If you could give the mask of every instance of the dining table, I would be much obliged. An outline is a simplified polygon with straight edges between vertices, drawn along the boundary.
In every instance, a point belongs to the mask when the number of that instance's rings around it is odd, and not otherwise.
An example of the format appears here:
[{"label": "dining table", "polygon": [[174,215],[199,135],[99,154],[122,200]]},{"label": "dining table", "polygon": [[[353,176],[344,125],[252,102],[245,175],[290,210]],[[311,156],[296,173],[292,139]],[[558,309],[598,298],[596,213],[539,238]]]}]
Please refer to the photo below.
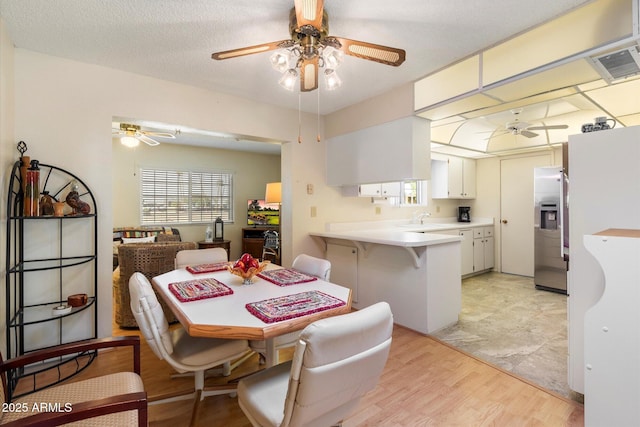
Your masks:
[{"label": "dining table", "polygon": [[[265,362],[267,367],[273,366],[277,360],[274,340],[277,336],[304,329],[308,325],[320,319],[350,312],[352,301],[351,289],[310,276],[270,263],[264,270],[253,278],[250,284],[244,284],[242,278],[233,274],[224,267],[216,271],[188,267],[173,270],[153,278],[151,284],[175,315],[188,334],[195,337],[208,337],[230,339],[264,340],[266,349]],[[300,281],[279,282],[270,277],[302,277]],[[206,284],[209,293],[200,293]]]}]

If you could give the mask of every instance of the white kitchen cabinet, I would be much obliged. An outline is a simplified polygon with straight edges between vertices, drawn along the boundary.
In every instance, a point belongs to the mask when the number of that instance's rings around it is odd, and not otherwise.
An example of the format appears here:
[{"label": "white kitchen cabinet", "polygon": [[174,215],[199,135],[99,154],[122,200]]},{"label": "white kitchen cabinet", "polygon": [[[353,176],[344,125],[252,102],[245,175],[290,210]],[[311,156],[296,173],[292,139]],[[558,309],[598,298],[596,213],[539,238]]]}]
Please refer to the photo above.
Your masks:
[{"label": "white kitchen cabinet", "polygon": [[476,160],[452,156],[440,159],[434,157],[431,161],[431,190],[433,199],[472,199],[476,197]]},{"label": "white kitchen cabinet", "polygon": [[454,230],[433,231],[429,231],[430,234],[458,235],[462,236],[461,247],[461,275],[463,276],[471,274],[474,272],[474,229],[452,229]]},{"label": "white kitchen cabinet", "polygon": [[494,246],[493,227],[480,227],[474,229],[473,250],[473,272],[475,273],[491,269],[494,267]]},{"label": "white kitchen cabinet", "polygon": [[352,303],[358,303],[358,249],[355,247],[330,243],[327,244],[326,257],[331,264],[331,268],[330,281],[348,288],[352,290]]},{"label": "white kitchen cabinet", "polygon": [[640,368],[638,364],[640,357],[640,313],[637,308],[640,301],[640,269],[637,264],[640,257],[640,230],[611,229],[582,237],[585,248],[594,258],[602,270],[599,274],[604,283],[604,288],[600,297],[593,306],[586,310],[584,318],[584,330],[585,416],[584,423],[585,427],[600,426],[640,426]]},{"label": "white kitchen cabinet", "polygon": [[411,116],[333,137],[326,141],[326,150],[327,184],[331,186],[341,186],[360,185],[364,183],[397,182],[410,179],[425,180],[430,179],[430,121],[419,117]]},{"label": "white kitchen cabinet", "polygon": [[459,230],[459,234],[463,239],[461,243],[461,272],[462,276],[473,273],[474,257],[473,240],[473,231],[470,229],[462,229],[464,230]]},{"label": "white kitchen cabinet", "polygon": [[400,197],[400,182],[392,182],[394,183],[370,184],[359,185],[359,196],[368,197]]}]

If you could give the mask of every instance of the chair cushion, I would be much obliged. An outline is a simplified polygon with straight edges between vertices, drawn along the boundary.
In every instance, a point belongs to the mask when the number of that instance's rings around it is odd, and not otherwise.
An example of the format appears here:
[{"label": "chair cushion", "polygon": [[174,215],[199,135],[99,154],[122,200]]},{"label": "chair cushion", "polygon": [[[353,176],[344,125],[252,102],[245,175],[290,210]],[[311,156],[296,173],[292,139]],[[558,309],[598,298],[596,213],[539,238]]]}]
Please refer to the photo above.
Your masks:
[{"label": "chair cushion", "polygon": [[283,420],[284,416],[284,403],[287,392],[291,368],[291,361],[289,361],[261,371],[248,377],[243,378],[238,385],[238,402],[244,413],[255,419],[258,425],[265,426],[279,426]]},{"label": "chair cushion", "polygon": [[[97,399],[105,398],[117,395],[144,391],[142,380],[137,374],[130,372],[120,372],[86,380],[50,387],[16,399],[12,401],[17,405],[26,404],[29,409],[40,408],[40,403],[58,404],[61,410],[65,410],[66,406]],[[137,411],[133,410],[103,416],[75,423],[67,424],[84,426],[101,425],[126,426],[137,425]],[[31,411],[27,412],[10,411],[3,414],[2,421],[4,423],[17,420],[35,414]]]},{"label": "chair cushion", "polygon": [[171,333],[171,337],[173,344],[173,351],[172,358],[178,362],[186,365],[195,366],[199,369],[207,369],[219,365],[225,361],[239,356],[249,349],[247,340],[240,340],[192,337],[182,328],[176,328]]}]

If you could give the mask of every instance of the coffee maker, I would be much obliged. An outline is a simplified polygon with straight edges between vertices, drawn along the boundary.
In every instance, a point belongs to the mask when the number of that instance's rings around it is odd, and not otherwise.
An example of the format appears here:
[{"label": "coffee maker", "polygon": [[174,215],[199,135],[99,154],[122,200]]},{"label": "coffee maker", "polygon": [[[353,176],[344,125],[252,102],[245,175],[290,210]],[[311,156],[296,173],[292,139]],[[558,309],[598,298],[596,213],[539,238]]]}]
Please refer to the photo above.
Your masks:
[{"label": "coffee maker", "polygon": [[458,207],[458,222],[470,222],[470,207],[466,206],[462,206]]}]

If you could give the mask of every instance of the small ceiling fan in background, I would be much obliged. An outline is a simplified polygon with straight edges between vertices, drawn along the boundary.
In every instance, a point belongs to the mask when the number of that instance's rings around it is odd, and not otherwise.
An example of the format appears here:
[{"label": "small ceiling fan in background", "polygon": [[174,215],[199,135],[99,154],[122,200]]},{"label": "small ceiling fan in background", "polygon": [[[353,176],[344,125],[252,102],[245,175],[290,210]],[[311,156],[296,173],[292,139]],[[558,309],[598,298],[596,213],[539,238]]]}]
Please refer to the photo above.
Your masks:
[{"label": "small ceiling fan in background", "polygon": [[164,132],[143,131],[139,125],[120,123],[118,128],[114,128],[112,134],[115,135],[120,135],[121,143],[126,146],[130,147],[134,147],[138,145],[140,140],[150,146],[158,146],[160,143],[151,137],[170,138],[175,139],[175,134]]},{"label": "small ceiling fan in background", "polygon": [[506,134],[521,135],[531,139],[539,135],[532,131],[547,130],[568,129],[568,125],[565,124],[561,125],[545,125],[533,126],[527,122],[519,120],[519,116],[522,112],[522,109],[511,110],[514,116],[514,120],[506,123],[504,129],[492,135],[493,137]]},{"label": "small ceiling fan in background", "polygon": [[[325,76],[329,84],[331,74],[335,72],[332,63],[334,59],[329,57],[331,49],[352,56],[393,66],[398,66],[405,61],[405,50],[328,35],[328,16],[323,7],[323,0],[295,0],[289,18],[289,31],[292,39],[278,41],[252,46],[213,53],[212,58],[216,60],[221,60],[279,49],[285,49],[292,54],[291,58],[272,59],[273,67],[284,73],[280,83],[288,89],[293,90],[293,84],[299,73],[300,77],[300,90],[304,92],[311,91],[318,88],[318,79],[319,67],[325,67]],[[289,81],[285,84],[282,80],[288,77]]]}]

